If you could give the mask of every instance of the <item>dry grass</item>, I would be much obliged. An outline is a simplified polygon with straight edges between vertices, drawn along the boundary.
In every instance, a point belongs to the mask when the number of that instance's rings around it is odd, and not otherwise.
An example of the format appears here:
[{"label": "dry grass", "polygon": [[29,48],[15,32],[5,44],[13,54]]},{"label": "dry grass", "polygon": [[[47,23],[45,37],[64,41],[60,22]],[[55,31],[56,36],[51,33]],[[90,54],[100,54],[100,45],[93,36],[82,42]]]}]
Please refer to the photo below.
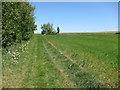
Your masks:
[{"label": "dry grass", "polygon": [[33,33],[36,34],[42,34],[40,33]]},{"label": "dry grass", "polygon": [[120,32],[120,31],[106,31],[102,32],[61,32],[61,34],[65,34],[69,33],[73,34],[71,33],[116,33]]},{"label": "dry grass", "polygon": [[[120,31],[105,31],[103,32],[60,32],[60,34],[75,34],[79,33],[77,34],[81,33],[79,34],[84,33],[94,33],[92,34],[99,33],[116,33],[120,32]],[[42,34],[40,33],[33,33],[36,34]]]}]

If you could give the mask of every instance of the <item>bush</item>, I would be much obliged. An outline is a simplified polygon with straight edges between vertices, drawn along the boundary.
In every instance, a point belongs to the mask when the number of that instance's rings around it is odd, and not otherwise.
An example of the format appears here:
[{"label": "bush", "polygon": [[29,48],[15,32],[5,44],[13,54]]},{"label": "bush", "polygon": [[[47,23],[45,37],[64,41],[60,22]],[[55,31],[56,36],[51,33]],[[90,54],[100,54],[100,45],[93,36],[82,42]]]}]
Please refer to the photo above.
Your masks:
[{"label": "bush", "polygon": [[28,3],[30,2],[2,2],[2,46],[5,47],[9,46],[15,43],[16,42],[21,42],[21,40],[29,40],[31,37],[33,33],[37,26],[35,24],[34,19],[33,15],[34,16],[33,12],[35,9],[35,7],[33,7]]},{"label": "bush", "polygon": [[50,24],[48,21],[48,24],[45,24],[41,25],[41,30],[42,28],[41,34],[44,35],[42,34],[51,35],[56,35],[57,34],[54,28],[53,29],[53,24]]}]

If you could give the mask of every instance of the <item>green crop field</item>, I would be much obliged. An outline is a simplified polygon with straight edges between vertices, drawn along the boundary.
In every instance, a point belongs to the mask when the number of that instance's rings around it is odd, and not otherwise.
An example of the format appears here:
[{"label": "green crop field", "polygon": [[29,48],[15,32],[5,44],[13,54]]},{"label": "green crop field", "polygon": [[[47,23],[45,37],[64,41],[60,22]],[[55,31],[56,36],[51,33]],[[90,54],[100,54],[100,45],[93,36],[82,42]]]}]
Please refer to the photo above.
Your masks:
[{"label": "green crop field", "polygon": [[118,86],[118,59],[117,61],[118,53],[118,35],[116,34],[69,34],[63,35],[65,34],[61,35],[34,35],[34,36],[30,41],[26,42],[22,42],[22,44],[17,44],[19,45],[9,47],[6,52],[3,48],[3,55],[2,53],[3,63],[3,87],[6,88],[100,88],[112,88],[110,87],[117,88]]}]

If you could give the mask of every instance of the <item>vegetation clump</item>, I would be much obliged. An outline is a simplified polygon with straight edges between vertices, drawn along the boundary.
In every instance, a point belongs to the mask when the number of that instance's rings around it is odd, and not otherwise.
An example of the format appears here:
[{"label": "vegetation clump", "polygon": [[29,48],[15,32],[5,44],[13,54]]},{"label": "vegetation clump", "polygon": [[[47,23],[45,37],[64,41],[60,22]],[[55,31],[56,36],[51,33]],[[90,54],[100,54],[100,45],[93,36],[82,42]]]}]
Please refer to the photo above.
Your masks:
[{"label": "vegetation clump", "polygon": [[33,7],[28,3],[30,2],[3,2],[2,5],[2,45],[3,47],[7,47],[17,43],[19,43],[23,40],[25,40],[25,41],[30,39],[34,33],[34,29],[35,31],[37,26],[35,25],[34,14],[35,7]]},{"label": "vegetation clump", "polygon": [[48,21],[48,24],[45,24],[41,25],[41,30],[42,28],[41,34],[43,35],[47,34],[45,35],[55,35],[59,33],[60,31],[59,27],[57,27],[57,33],[56,31],[53,27],[53,24],[50,24]]},{"label": "vegetation clump", "polygon": [[57,33],[59,33],[60,32],[60,28],[58,26],[57,28]]}]

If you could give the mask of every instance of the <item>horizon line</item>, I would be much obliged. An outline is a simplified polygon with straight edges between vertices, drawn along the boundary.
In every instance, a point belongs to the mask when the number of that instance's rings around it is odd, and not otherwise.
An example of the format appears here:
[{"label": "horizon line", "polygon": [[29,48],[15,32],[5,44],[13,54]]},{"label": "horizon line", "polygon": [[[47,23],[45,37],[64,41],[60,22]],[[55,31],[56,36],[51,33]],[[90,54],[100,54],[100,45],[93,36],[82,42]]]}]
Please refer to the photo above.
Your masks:
[{"label": "horizon line", "polygon": [[[99,31],[97,32],[59,32],[62,33],[115,33],[120,32],[120,31],[100,31],[102,32]],[[35,33],[34,31],[34,34],[42,34],[40,33]]]}]

